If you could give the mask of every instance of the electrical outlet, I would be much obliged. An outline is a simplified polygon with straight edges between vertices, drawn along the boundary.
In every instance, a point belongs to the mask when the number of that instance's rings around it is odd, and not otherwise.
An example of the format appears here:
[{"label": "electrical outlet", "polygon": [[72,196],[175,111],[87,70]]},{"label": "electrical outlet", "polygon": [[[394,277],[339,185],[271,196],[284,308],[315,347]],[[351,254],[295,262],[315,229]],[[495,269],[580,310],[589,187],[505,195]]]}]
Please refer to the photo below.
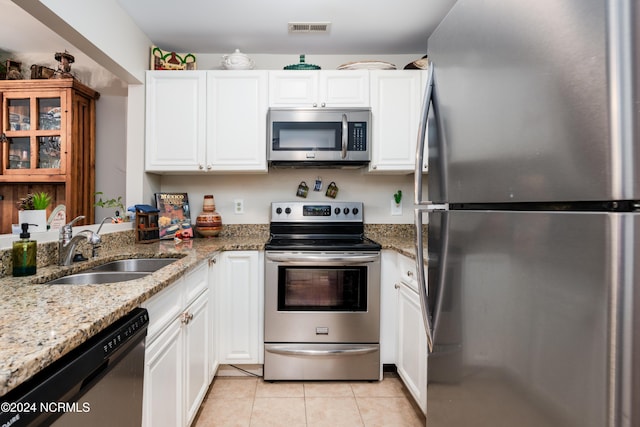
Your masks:
[{"label": "electrical outlet", "polygon": [[243,214],[244,212],[244,203],[243,199],[235,199],[234,202],[234,213],[237,214]]},{"label": "electrical outlet", "polygon": [[390,207],[391,215],[394,216],[401,216],[402,214],[402,201],[400,204],[396,204],[395,200],[392,198],[390,202],[391,202],[391,209]]}]

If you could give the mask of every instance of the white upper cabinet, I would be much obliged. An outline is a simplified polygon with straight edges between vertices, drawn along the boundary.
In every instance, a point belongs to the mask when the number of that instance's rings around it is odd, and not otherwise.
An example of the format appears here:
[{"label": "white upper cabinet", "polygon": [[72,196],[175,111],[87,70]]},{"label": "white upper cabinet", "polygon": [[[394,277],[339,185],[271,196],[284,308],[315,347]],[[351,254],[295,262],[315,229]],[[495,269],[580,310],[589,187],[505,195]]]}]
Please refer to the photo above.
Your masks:
[{"label": "white upper cabinet", "polygon": [[221,71],[148,71],[146,78],[146,109],[145,171],[160,173],[237,172],[267,173],[267,115],[269,107],[326,108],[372,108],[371,148],[372,154],[369,172],[410,173],[414,170],[416,142],[422,101],[427,72],[416,70],[225,70]]},{"label": "white upper cabinet", "polygon": [[308,108],[353,107],[369,107],[369,72],[364,70],[285,70],[283,71],[270,71],[269,76],[269,106],[274,107],[304,107]]},{"label": "white upper cabinet", "polygon": [[371,86],[371,102],[373,129],[372,140],[372,160],[369,167],[370,172],[404,172],[409,173],[414,172],[417,136],[420,117],[421,103],[426,83],[426,72],[418,70],[379,70],[370,72]]},{"label": "white upper cabinet", "polygon": [[196,171],[205,157],[206,137],[206,73],[198,71],[148,71],[146,77],[146,121],[145,158],[146,170],[159,172],[170,171]]},{"label": "white upper cabinet", "polygon": [[153,172],[205,172],[228,171],[267,172],[266,153],[266,118],[268,105],[267,90],[268,80],[266,71],[148,71],[147,76],[146,155],[146,170]]},{"label": "white upper cabinet", "polygon": [[268,107],[268,79],[266,71],[209,71],[207,75],[207,169],[215,171],[246,171],[267,172],[266,145],[266,119]]}]

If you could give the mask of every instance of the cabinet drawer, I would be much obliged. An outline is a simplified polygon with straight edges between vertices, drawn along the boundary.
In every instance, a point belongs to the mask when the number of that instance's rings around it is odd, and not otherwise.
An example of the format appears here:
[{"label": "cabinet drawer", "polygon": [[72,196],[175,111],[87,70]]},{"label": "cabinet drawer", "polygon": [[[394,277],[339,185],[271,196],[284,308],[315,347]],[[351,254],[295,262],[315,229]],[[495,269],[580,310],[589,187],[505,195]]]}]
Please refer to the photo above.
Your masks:
[{"label": "cabinet drawer", "polygon": [[207,263],[205,262],[199,265],[193,270],[185,275],[184,279],[184,290],[186,299],[184,303],[186,307],[193,302],[198,296],[208,288],[207,275]]},{"label": "cabinet drawer", "polygon": [[142,305],[148,310],[150,319],[148,331],[147,342],[151,343],[159,333],[163,331],[170,323],[174,319],[182,312],[183,302],[182,290],[183,278],[176,282],[152,297]]},{"label": "cabinet drawer", "polygon": [[401,281],[406,284],[412,289],[418,293],[417,275],[415,261],[408,257],[402,255],[398,255],[398,266],[400,274]]}]

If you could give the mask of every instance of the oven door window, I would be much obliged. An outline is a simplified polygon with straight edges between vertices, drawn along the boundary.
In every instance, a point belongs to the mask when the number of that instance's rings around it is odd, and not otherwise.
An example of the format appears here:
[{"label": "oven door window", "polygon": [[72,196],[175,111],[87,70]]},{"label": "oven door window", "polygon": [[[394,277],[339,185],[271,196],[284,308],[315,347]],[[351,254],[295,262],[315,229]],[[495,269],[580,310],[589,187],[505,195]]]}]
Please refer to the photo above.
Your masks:
[{"label": "oven door window", "polygon": [[309,123],[295,122],[275,122],[273,125],[273,150],[280,151],[297,151],[301,150],[336,151],[341,149],[342,131],[342,124],[339,122],[313,122]]},{"label": "oven door window", "polygon": [[278,311],[367,311],[367,266],[345,267],[288,267],[280,266],[279,270],[278,287]]}]

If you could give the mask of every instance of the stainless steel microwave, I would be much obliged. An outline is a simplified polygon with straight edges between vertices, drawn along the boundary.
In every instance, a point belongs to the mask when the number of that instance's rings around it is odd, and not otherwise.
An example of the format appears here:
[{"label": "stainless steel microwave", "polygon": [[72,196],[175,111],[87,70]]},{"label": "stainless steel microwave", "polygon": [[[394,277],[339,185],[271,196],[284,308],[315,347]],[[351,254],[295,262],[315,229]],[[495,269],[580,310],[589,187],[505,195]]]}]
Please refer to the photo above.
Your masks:
[{"label": "stainless steel microwave", "polygon": [[367,108],[351,109],[323,109],[271,108],[268,114],[268,156],[269,164],[274,167],[321,167],[354,168],[366,166],[370,160],[371,111]]}]

